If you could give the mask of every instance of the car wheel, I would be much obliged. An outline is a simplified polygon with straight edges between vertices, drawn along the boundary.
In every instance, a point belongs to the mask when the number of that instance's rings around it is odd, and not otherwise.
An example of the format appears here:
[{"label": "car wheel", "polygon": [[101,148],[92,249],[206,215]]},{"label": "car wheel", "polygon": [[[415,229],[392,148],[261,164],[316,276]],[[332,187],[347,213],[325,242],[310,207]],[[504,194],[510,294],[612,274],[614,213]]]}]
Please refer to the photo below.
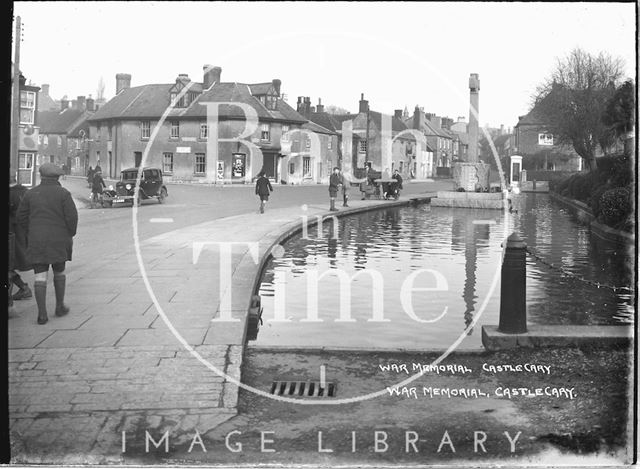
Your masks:
[{"label": "car wheel", "polygon": [[167,192],[166,188],[161,188],[158,198],[159,203],[164,203],[165,199],[167,196]]}]

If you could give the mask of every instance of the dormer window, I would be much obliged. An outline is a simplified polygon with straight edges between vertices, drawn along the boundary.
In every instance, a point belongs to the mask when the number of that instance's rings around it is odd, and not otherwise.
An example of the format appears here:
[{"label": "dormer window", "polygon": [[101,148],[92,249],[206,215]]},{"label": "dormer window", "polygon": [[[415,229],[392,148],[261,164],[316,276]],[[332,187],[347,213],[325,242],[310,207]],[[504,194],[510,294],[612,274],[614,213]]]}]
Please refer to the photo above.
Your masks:
[{"label": "dormer window", "polygon": [[264,106],[269,110],[276,110],[277,106],[277,96],[274,94],[266,94],[268,95],[263,95],[257,96],[257,97]]}]

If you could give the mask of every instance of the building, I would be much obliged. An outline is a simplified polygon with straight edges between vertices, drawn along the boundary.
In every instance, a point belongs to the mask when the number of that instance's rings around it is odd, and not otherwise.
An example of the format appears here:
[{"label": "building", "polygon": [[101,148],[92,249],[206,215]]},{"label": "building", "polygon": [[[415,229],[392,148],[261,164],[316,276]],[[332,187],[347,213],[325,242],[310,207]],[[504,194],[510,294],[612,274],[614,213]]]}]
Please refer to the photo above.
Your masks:
[{"label": "building", "polygon": [[40,134],[38,140],[38,146],[42,161],[49,162],[66,167],[69,174],[78,175],[85,175],[88,167],[88,144],[87,139],[89,131],[89,125],[87,120],[93,113],[94,105],[93,100],[87,99],[83,96],[78,96],[77,100],[73,100],[70,107],[66,99],[61,100],[60,108],[56,110],[39,111],[38,116],[40,127]]},{"label": "building", "polygon": [[394,115],[387,115],[370,109],[369,104],[362,93],[359,103],[359,110],[357,114],[342,115],[334,116],[337,120],[342,122],[342,170],[352,171],[357,175],[361,175],[366,167],[390,176],[397,169],[402,175],[406,179],[419,177],[420,166],[422,153],[417,151],[417,141],[421,141],[401,120],[402,111],[395,111]]},{"label": "building", "polygon": [[420,131],[425,136],[427,144],[432,155],[425,168],[426,177],[441,176],[447,176],[451,174],[449,169],[453,161],[454,140],[457,140],[453,132],[442,128],[442,118],[431,113],[425,113],[422,108],[416,105],[413,116],[405,119],[405,123],[414,129]]},{"label": "building", "polygon": [[15,167],[16,161],[12,160],[11,166],[16,172],[17,181],[21,184],[27,186],[32,186],[37,184],[38,178],[36,169],[40,163],[38,156],[38,148],[39,124],[37,115],[39,87],[27,83],[25,78],[20,72],[19,81],[19,92],[20,96],[19,107],[19,121],[17,127],[17,168]]},{"label": "building", "polygon": [[60,101],[56,102],[49,94],[50,88],[50,84],[42,84],[39,92],[38,93],[38,105],[37,110],[39,111],[56,110],[60,109]]},{"label": "building", "polygon": [[553,135],[549,133],[545,124],[534,108],[534,109],[524,116],[519,116],[518,122],[514,128],[515,142],[515,149],[509,150],[523,157],[523,168],[530,169],[560,171],[582,171],[582,159],[571,146],[557,144]]},{"label": "building", "polygon": [[[116,75],[116,96],[103,105],[89,118],[91,146],[88,163],[94,165],[99,162],[105,174],[116,178],[121,170],[129,167],[154,166],[161,167],[167,180],[210,183],[249,183],[262,169],[272,181],[279,181],[286,170],[283,161],[285,156],[281,151],[281,135],[301,127],[308,121],[280,98],[281,81],[277,79],[265,83],[251,84],[221,81],[221,68],[204,65],[202,82],[193,82],[187,75],[179,74],[174,83],[153,84],[131,87],[131,74]],[[257,119],[248,118],[252,113]]]}]

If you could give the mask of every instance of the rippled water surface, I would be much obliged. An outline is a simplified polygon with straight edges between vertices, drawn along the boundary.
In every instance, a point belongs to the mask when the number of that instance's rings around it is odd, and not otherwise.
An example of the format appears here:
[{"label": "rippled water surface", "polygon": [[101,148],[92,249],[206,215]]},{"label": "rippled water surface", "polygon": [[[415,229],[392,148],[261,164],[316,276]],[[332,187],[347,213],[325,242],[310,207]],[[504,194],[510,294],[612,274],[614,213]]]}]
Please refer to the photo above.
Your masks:
[{"label": "rippled water surface", "polygon": [[[598,288],[594,283],[618,286],[631,285],[633,256],[625,250],[599,241],[567,211],[544,194],[524,194],[515,203],[518,213],[506,217],[503,212],[494,210],[450,209],[425,205],[376,211],[341,219],[335,228],[327,221],[319,238],[315,228],[310,228],[307,240],[298,235],[284,243],[284,256],[270,261],[263,275],[260,292],[264,308],[264,321],[255,344],[310,347],[397,348],[445,349],[459,339],[461,349],[481,347],[481,324],[497,325],[499,317],[501,242],[515,230],[540,257],[587,281],[561,275],[559,270],[545,266],[531,255],[527,256],[527,310],[529,323],[548,324],[601,324],[630,323],[634,314],[630,294],[616,293],[605,287]],[[342,297],[340,293],[340,275],[347,279],[355,275],[350,283],[343,280]]]}]

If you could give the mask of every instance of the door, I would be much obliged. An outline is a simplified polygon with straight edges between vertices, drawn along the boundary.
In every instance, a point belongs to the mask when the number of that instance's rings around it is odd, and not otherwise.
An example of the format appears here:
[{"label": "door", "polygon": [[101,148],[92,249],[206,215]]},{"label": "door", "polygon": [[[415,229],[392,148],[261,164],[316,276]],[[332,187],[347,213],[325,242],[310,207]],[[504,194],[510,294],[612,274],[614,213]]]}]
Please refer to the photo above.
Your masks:
[{"label": "door", "polygon": [[140,167],[142,160],[142,152],[134,152],[134,165],[136,168]]},{"label": "door", "polygon": [[275,153],[264,153],[263,160],[263,169],[265,172],[265,176],[270,179],[275,180],[277,175],[276,166],[277,159]]}]

